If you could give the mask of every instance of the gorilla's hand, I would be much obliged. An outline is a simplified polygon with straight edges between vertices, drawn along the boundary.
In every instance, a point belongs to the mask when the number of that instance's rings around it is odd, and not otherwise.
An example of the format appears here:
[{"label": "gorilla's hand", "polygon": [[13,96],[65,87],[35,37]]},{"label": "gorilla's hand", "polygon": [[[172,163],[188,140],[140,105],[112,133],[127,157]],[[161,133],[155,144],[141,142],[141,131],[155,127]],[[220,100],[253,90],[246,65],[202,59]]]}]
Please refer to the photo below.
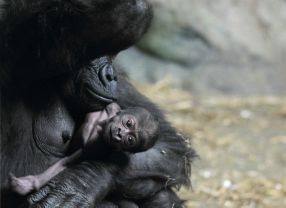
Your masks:
[{"label": "gorilla's hand", "polygon": [[105,164],[99,164],[91,162],[84,162],[72,168],[72,172],[70,167],[58,175],[47,184],[43,187],[37,192],[30,195],[27,200],[30,207],[45,208],[62,207],[60,208],[73,207],[80,207],[84,208],[93,206],[95,201],[100,201],[106,194],[112,185],[112,179],[110,171],[112,169]]}]

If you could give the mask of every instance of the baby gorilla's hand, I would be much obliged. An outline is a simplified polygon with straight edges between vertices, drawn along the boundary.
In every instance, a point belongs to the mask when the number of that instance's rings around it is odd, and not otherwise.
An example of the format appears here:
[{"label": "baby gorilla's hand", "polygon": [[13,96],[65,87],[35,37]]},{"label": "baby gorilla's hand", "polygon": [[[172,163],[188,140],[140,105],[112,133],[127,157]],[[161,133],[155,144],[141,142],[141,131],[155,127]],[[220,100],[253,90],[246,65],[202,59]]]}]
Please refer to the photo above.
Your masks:
[{"label": "baby gorilla's hand", "polygon": [[14,176],[14,175],[10,173],[9,176],[9,187],[15,192],[21,195],[26,195],[31,192],[39,189],[39,182],[37,178],[38,177],[32,176],[27,176],[18,178]]}]

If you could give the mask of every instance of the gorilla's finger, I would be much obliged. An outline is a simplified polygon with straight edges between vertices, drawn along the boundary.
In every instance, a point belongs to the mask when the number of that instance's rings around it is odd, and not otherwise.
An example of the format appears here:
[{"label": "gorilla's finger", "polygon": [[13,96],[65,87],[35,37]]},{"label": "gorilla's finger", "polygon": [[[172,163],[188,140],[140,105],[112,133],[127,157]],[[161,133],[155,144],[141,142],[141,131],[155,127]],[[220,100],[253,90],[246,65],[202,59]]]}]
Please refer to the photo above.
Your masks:
[{"label": "gorilla's finger", "polygon": [[46,208],[57,207],[61,208],[65,206],[59,206],[61,205],[63,200],[63,196],[62,195],[57,193],[58,194],[52,193],[54,194],[49,194],[44,198],[35,204],[30,207],[33,208]]},{"label": "gorilla's finger", "polygon": [[27,199],[28,203],[31,205],[37,203],[39,201],[43,200],[51,190],[51,187],[49,186],[44,186],[44,187],[40,189],[40,190],[35,193],[31,194]]},{"label": "gorilla's finger", "polygon": [[66,198],[60,205],[59,207],[70,208],[76,207],[85,208],[90,208],[90,202],[86,199],[78,197],[71,196],[71,197]]}]

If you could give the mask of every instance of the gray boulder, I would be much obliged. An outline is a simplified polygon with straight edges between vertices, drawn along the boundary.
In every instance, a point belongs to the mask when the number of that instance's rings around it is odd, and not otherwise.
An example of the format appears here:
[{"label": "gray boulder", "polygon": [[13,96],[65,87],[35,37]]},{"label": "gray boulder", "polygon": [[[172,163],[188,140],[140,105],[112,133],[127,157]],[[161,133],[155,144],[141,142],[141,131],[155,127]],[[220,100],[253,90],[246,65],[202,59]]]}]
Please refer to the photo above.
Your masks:
[{"label": "gray boulder", "polygon": [[152,82],[162,79],[167,74],[172,77],[172,85],[186,89],[190,89],[193,93],[201,95],[218,94],[227,94],[250,95],[256,94],[265,95],[270,94],[285,95],[286,83],[286,2],[282,0],[215,0],[152,0],[155,16],[153,24],[149,32],[136,47],[121,53],[116,61],[126,69],[132,78],[137,81]]}]

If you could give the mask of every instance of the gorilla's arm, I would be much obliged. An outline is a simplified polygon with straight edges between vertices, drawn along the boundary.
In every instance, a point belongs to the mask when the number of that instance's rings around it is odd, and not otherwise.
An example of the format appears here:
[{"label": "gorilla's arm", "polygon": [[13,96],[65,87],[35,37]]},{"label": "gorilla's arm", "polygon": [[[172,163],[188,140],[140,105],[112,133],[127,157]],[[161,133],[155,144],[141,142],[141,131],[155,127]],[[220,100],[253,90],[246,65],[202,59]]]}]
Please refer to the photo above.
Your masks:
[{"label": "gorilla's arm", "polygon": [[34,206],[43,208],[62,207],[81,207],[85,208],[90,207],[95,204],[95,201],[101,201],[106,196],[109,191],[113,186],[114,182],[113,177],[113,169],[112,165],[88,161],[90,162],[84,162],[72,168],[66,170],[58,175],[53,179],[45,186],[37,192],[33,194],[28,197],[28,202],[30,206],[34,207]]},{"label": "gorilla's arm", "polygon": [[188,185],[190,177],[190,163],[196,155],[194,150],[189,146],[187,144],[185,140],[166,120],[163,114],[156,106],[140,93],[124,78],[120,75],[118,90],[119,88],[119,98],[118,103],[122,108],[132,106],[140,106],[145,108],[151,112],[159,121],[159,130],[160,128],[159,138],[155,146],[148,151],[132,155],[130,159],[130,164],[121,174],[120,181],[118,181],[119,190],[126,196],[133,198],[143,198],[148,197],[165,187],[172,186]]},{"label": "gorilla's arm", "polygon": [[[48,207],[59,203],[63,208],[69,205],[75,207],[79,206],[84,207],[96,202],[100,202],[103,198],[114,186],[123,194],[133,199],[142,199],[150,197],[166,187],[172,186],[172,187],[184,184],[188,184],[190,175],[188,170],[190,161],[194,156],[194,152],[191,148],[187,147],[185,141],[176,132],[165,119],[159,109],[146,98],[135,90],[135,88],[131,85],[121,76],[119,76],[119,103],[121,107],[136,106],[141,106],[149,110],[155,117],[159,118],[160,126],[160,138],[153,148],[148,151],[136,154],[130,157],[130,162],[126,168],[123,164],[119,175],[115,174],[120,164],[113,165],[112,163],[98,162],[84,162],[74,167],[67,169],[57,176],[44,187],[36,193],[31,195],[28,200],[33,204],[40,204],[40,207]],[[121,181],[114,181],[117,177]]]},{"label": "gorilla's arm", "polygon": [[44,76],[58,75],[60,73],[76,70],[97,57],[105,55],[112,55],[134,44],[146,31],[150,23],[152,16],[151,6],[144,0],[49,0],[0,0],[0,54],[1,80],[6,73],[24,79],[27,75],[27,79],[31,80],[31,76],[38,79]]}]

